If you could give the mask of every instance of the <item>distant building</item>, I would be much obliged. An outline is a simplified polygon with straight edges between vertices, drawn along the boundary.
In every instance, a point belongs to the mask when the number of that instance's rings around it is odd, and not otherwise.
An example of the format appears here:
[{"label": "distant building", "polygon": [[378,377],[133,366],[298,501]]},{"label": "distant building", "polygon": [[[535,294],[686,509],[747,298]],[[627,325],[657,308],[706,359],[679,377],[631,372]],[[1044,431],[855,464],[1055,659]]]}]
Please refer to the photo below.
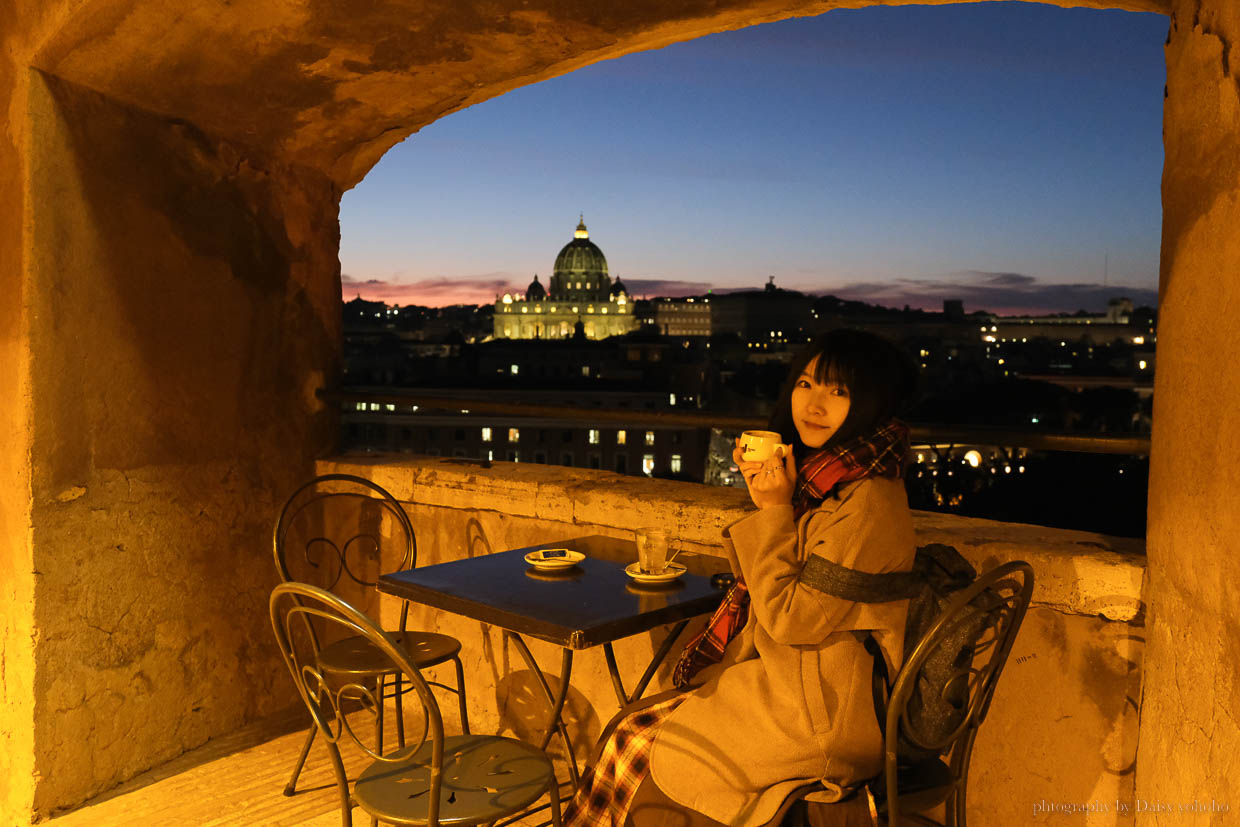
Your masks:
[{"label": "distant building", "polygon": [[711,317],[712,333],[736,333],[752,348],[786,350],[789,343],[798,344],[805,341],[812,320],[811,309],[813,298],[799,292],[777,288],[772,277],[764,289],[723,294],[716,294],[711,297]]},{"label": "distant building", "polygon": [[660,335],[672,337],[708,337],[713,333],[711,298],[707,297],[659,298],[638,302],[638,319],[641,326],[653,327]]},{"label": "distant building", "polygon": [[600,248],[591,242],[583,218],[576,229],[573,240],[564,246],[556,258],[550,284],[544,288],[536,275],[523,297],[506,293],[495,303],[494,337],[498,339],[568,339],[576,335],[580,324],[580,335],[587,339],[600,339],[632,332],[636,326],[632,305],[626,289],[618,277],[613,281],[609,275],[607,262]]}]

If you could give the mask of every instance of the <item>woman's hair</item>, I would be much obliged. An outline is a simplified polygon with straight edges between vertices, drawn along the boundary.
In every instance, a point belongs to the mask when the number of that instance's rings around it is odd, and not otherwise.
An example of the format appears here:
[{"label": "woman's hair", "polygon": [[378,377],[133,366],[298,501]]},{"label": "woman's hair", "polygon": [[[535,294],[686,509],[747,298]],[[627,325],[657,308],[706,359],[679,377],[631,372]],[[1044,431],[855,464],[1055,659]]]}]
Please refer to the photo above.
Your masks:
[{"label": "woman's hair", "polygon": [[813,375],[816,382],[836,382],[849,390],[850,406],[845,421],[827,442],[827,446],[836,446],[869,433],[892,418],[914,394],[917,373],[912,359],[897,346],[883,337],[862,330],[836,329],[818,336],[793,358],[788,376],[777,400],[768,428],[781,434],[783,441],[793,446],[799,459],[806,451],[794,425],[791,410],[791,397],[797,381],[808,365],[817,357]]}]

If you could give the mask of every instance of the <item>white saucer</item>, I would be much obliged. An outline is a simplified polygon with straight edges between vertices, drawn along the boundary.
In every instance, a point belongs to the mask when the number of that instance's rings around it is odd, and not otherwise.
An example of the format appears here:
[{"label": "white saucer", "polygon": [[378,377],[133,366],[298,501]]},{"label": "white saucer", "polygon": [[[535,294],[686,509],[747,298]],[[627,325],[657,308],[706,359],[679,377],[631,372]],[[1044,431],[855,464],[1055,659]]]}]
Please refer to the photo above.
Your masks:
[{"label": "white saucer", "polygon": [[586,557],[583,553],[573,550],[559,548],[561,549],[541,549],[527,553],[524,557],[525,561],[539,571],[557,571],[569,568],[575,565]]},{"label": "white saucer", "polygon": [[676,579],[687,570],[686,566],[675,562],[669,563],[663,573],[657,574],[649,574],[642,571],[639,562],[634,562],[625,567],[625,573],[639,583],[657,583],[666,582]]}]

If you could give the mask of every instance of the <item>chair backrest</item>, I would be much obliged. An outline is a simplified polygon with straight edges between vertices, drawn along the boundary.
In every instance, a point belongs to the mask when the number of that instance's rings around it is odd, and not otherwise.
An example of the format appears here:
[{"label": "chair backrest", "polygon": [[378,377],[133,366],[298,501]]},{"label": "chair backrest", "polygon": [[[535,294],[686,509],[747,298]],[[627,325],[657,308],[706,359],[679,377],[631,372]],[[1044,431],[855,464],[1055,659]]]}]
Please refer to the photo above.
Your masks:
[{"label": "chair backrest", "polygon": [[[277,571],[282,581],[313,584],[340,596],[361,610],[377,616],[379,599],[375,586],[381,573],[412,568],[416,562],[416,537],[408,516],[397,500],[381,486],[363,478],[346,474],[326,474],[309,480],[290,495],[283,506],[273,533],[273,552]],[[407,617],[407,604],[401,602],[399,630],[404,631]]]},{"label": "chair backrest", "polygon": [[[444,749],[444,732],[441,714],[431,690],[407,652],[365,614],[330,592],[307,583],[287,582],[275,586],[269,602],[270,615],[277,642],[300,695],[319,730],[326,740],[343,800],[349,801],[348,781],[338,745],[347,736],[372,759],[396,764],[431,743],[431,766],[428,802],[428,824],[437,824]],[[414,691],[406,691],[402,707],[407,723],[422,719],[421,734],[404,747],[383,757],[372,749],[372,734],[381,700],[372,682],[321,670],[317,661],[316,627],[339,626],[336,637],[361,635],[389,660],[393,672],[399,671]],[[358,728],[358,716],[365,720],[366,726]],[[406,725],[406,732],[415,731]]]},{"label": "chair backrest", "polygon": [[[899,818],[898,768],[908,748],[950,753],[950,772],[962,791],[974,740],[988,710],[998,681],[1030,601],[1033,588],[1032,566],[1022,561],[1012,561],[983,574],[969,587],[960,591],[940,615],[905,661],[891,690],[884,729],[885,747],[884,767],[888,817],[893,825]],[[946,733],[927,734],[928,726],[919,726],[918,710],[909,703],[919,685],[918,695],[932,691],[964,713],[956,726]],[[927,687],[928,674],[937,676],[932,689]]]}]

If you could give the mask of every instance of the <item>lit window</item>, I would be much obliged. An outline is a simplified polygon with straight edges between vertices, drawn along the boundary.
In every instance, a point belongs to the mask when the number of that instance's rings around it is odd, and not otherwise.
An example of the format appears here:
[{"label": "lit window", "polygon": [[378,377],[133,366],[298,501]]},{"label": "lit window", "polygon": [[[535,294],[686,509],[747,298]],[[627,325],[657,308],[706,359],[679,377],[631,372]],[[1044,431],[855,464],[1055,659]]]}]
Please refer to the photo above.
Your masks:
[{"label": "lit window", "polygon": [[510,364],[510,375],[519,375],[519,364]]},{"label": "lit window", "polygon": [[674,473],[680,473],[682,466],[682,459],[680,454],[673,454],[670,458],[670,470]]},{"label": "lit window", "polygon": [[1132,338],[1133,345],[1140,345],[1144,344],[1144,337],[1140,336],[1136,336]]},{"label": "lit window", "polygon": [[644,454],[642,460],[642,472],[648,476],[651,475],[654,469],[654,455],[650,454]]},{"label": "lit window", "polygon": [[1145,360],[1141,360],[1138,364],[1139,364],[1139,369],[1143,370],[1147,369],[1147,363]]},{"label": "lit window", "polygon": [[655,435],[653,431],[645,431],[645,444],[649,446],[655,444]]},{"label": "lit window", "polygon": [[356,410],[360,410],[363,411],[367,409],[367,404],[364,402],[357,402],[356,405]]},{"label": "lit window", "polygon": [[595,429],[590,429],[588,434],[588,438],[589,444],[598,444],[600,440],[599,430]]},{"label": "lit window", "polygon": [[487,442],[492,441],[492,427],[481,427],[481,437],[482,441]]},{"label": "lit window", "polygon": [[380,409],[380,405],[377,403],[370,403],[370,407],[369,405],[371,411],[376,411]]},{"label": "lit window", "polygon": [[508,428],[508,441],[511,443],[519,441],[519,428]]},{"label": "lit window", "polygon": [[395,403],[394,405],[390,403],[385,405],[385,410],[390,411],[395,411],[396,409]]},{"label": "lit window", "polygon": [[487,451],[487,455],[486,457],[488,461],[493,461],[494,459],[494,454],[493,450],[489,450]]},{"label": "lit window", "polygon": [[582,365],[581,368],[581,375],[585,377],[590,377],[590,367],[587,365]]},{"label": "lit window", "polygon": [[675,406],[677,402],[676,393],[669,393],[669,403],[671,406]]},{"label": "lit window", "polygon": [[627,431],[623,430],[618,430],[616,434],[616,445],[625,445],[627,438]]}]

